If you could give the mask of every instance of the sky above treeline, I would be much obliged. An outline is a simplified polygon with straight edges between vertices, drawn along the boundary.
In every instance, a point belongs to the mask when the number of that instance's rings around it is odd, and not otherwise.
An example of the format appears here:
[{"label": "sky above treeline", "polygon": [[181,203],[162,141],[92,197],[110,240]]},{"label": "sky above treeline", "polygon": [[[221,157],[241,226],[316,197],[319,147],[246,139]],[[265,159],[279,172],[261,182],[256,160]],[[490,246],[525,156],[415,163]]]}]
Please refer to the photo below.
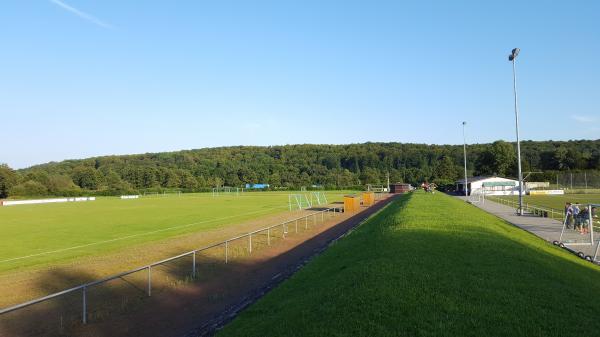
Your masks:
[{"label": "sky above treeline", "polygon": [[378,141],[449,144],[462,144],[462,121],[467,121],[467,143],[515,140],[512,66],[507,57],[513,47],[522,48],[516,63],[523,139],[538,140],[600,139],[600,2],[596,1],[274,1],[175,1],[3,0],[0,12],[0,106],[2,138],[0,161],[17,169],[44,162],[101,155],[138,153],[233,145],[277,145],[301,143],[337,144]]}]

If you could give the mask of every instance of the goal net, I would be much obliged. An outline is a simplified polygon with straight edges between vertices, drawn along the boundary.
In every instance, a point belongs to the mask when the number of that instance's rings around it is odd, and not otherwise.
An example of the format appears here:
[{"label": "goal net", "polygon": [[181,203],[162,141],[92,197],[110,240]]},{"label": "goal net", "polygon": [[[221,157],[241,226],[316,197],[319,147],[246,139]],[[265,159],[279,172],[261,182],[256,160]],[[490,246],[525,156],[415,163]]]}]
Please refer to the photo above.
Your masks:
[{"label": "goal net", "polygon": [[222,195],[234,195],[238,196],[241,191],[242,193],[243,189],[236,187],[223,186],[221,187],[216,187],[212,189],[212,196],[214,197]]},{"label": "goal net", "polygon": [[599,262],[600,256],[600,242],[594,233],[600,229],[600,223],[598,211],[600,211],[600,204],[572,204],[565,209],[565,215],[563,219],[561,233],[559,239],[553,243],[562,247],[566,247],[576,252],[577,255],[590,261]]},{"label": "goal net", "polygon": [[324,192],[318,191],[320,192],[312,192],[310,196],[310,201],[311,205],[324,205],[328,204],[328,202]]},{"label": "goal net", "polygon": [[468,202],[473,203],[485,203],[485,189],[473,189],[471,192],[471,193],[468,198]]},{"label": "goal net", "polygon": [[163,191],[163,197],[172,196],[181,196],[181,194],[182,192],[178,190],[174,191]]},{"label": "goal net", "polygon": [[295,210],[300,210],[312,207],[312,203],[308,196],[305,194],[289,194],[288,197],[288,201],[289,209],[290,211]]}]

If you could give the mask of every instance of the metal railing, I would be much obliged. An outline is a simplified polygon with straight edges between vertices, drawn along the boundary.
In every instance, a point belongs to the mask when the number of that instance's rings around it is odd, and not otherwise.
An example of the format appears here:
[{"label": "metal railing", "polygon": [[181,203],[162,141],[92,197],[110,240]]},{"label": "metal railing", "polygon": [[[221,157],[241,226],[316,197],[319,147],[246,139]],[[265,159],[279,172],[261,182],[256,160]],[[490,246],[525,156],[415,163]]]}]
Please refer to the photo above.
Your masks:
[{"label": "metal railing", "polygon": [[343,211],[342,207],[332,207],[267,227],[256,230],[207,246],[164,259],[147,265],[120,273],[64,290],[42,297],[12,306],[0,309],[0,316],[12,312],[73,293],[81,292],[81,322],[85,325],[88,321],[88,313],[89,309],[88,298],[88,292],[91,288],[110,281],[123,278],[125,276],[140,272],[144,272],[147,274],[146,279],[145,292],[147,296],[152,296],[152,270],[156,267],[178,259],[191,256],[192,260],[190,268],[192,278],[196,277],[197,268],[196,257],[198,253],[206,251],[212,248],[223,247],[224,262],[228,263],[230,258],[229,253],[231,243],[237,241],[247,238],[248,252],[252,254],[253,246],[252,238],[266,233],[267,239],[267,245],[271,245],[273,231],[280,228],[284,239],[289,232],[291,226],[297,234],[299,226],[303,226],[306,231],[311,221],[313,225],[317,224],[320,216],[321,223],[325,221],[325,216],[332,217]]},{"label": "metal railing", "polygon": [[[523,205],[523,211],[542,217],[547,217],[558,220],[562,221],[565,216],[564,209],[557,209],[535,205],[528,202],[524,202]],[[487,198],[492,201],[512,207],[518,210],[519,205],[517,201],[505,198],[501,198],[494,196],[488,196]]]}]

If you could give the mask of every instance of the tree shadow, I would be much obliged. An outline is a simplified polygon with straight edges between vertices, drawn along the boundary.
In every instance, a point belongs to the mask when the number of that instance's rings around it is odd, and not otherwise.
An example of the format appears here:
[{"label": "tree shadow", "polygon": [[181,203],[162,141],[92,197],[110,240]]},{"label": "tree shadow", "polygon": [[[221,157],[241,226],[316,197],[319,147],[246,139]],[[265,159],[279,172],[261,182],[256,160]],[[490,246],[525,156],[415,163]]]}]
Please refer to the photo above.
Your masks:
[{"label": "tree shadow", "polygon": [[[312,236],[321,224],[336,221],[333,214],[315,217],[314,221],[301,222],[254,235],[250,241],[246,238],[230,242],[228,246],[227,263],[225,263],[225,246],[218,246],[197,254],[194,267],[192,255],[119,278],[87,288],[85,294],[87,323],[83,324],[83,291],[80,290],[0,316],[0,336],[22,337],[29,336],[172,336],[182,335],[194,328],[193,334],[200,335],[211,334],[241,310],[298,269],[310,258],[327,247],[330,242],[348,231],[385,204],[381,202],[375,206],[354,215]],[[79,284],[93,280],[93,276],[62,267],[40,273],[36,287],[50,294],[64,284]]]}]

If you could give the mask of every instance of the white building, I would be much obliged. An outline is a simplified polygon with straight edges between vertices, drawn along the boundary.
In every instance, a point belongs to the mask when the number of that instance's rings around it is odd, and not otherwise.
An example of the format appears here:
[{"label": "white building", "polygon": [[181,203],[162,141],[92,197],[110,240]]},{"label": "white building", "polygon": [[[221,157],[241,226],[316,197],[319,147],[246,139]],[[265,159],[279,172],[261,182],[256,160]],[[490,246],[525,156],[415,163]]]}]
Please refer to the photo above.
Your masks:
[{"label": "white building", "polygon": [[[485,195],[519,195],[518,180],[511,179],[494,176],[490,177],[475,177],[467,178],[467,190],[470,195],[485,192]],[[464,194],[464,179],[456,180],[456,189],[459,193]]]}]

